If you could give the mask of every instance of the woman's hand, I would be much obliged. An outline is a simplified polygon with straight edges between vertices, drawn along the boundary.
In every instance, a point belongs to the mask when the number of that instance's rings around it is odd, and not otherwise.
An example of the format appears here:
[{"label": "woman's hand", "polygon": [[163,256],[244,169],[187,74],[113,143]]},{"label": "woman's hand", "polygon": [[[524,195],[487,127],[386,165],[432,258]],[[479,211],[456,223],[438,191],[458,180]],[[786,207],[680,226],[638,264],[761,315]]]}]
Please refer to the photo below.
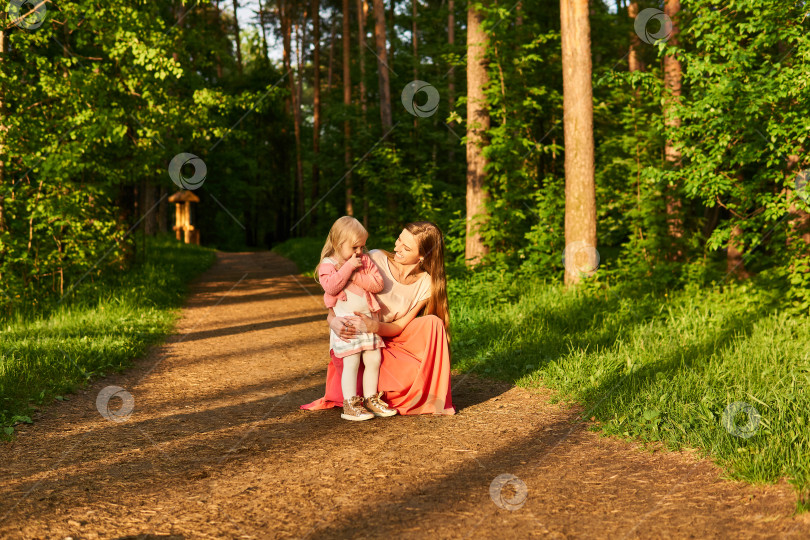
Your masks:
[{"label": "woman's hand", "polygon": [[350,323],[358,332],[371,333],[377,333],[379,330],[379,322],[364,314],[359,312],[354,312],[356,317],[353,317]]},{"label": "woman's hand", "polygon": [[358,334],[358,331],[354,324],[359,324],[359,318],[352,316],[343,316],[345,317],[334,316],[329,323],[330,328],[334,331],[337,336],[344,341],[348,342]]}]

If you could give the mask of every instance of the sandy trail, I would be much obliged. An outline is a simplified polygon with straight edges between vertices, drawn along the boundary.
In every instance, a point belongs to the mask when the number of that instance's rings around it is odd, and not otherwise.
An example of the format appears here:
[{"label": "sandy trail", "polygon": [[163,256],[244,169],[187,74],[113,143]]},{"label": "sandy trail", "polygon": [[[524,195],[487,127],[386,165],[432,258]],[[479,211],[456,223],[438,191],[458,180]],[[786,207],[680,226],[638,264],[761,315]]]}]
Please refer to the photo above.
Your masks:
[{"label": "sandy trail", "polygon": [[[35,425],[21,428],[15,441],[0,446],[0,538],[295,538],[398,537],[486,538],[507,536],[645,538],[674,537],[809,537],[810,518],[793,515],[796,497],[789,485],[757,486],[722,480],[719,469],[689,453],[647,452],[625,442],[602,437],[574,421],[577,411],[549,403],[550,392],[531,391],[463,375],[453,376],[453,397],[460,414],[450,417],[414,416],[359,422],[341,421],[338,410],[306,412],[297,407],[322,395],[328,354],[328,334],[319,289],[311,280],[297,275],[294,264],[272,253],[219,253],[217,264],[195,283],[175,335],[123,374],[108,377],[38,415]],[[134,396],[135,410],[125,422],[108,421],[96,409],[96,396],[108,385],[119,385]],[[515,475],[525,486],[525,503],[514,511],[498,507],[491,495],[491,483],[501,474]],[[499,493],[507,502],[516,500],[515,488],[509,484]]]}]

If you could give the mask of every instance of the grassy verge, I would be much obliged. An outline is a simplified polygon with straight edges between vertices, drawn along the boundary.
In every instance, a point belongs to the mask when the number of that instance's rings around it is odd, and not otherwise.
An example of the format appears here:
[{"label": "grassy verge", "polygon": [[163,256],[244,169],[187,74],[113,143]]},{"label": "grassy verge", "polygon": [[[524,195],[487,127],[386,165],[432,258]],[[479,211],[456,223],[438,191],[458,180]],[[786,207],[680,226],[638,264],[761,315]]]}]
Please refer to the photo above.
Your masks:
[{"label": "grassy verge", "polygon": [[128,272],[110,275],[101,280],[80,284],[65,304],[37,317],[21,317],[3,322],[0,328],[0,435],[7,437],[13,434],[13,425],[19,422],[31,422],[31,412],[54,399],[69,399],[63,395],[72,392],[93,378],[126,368],[132,360],[142,355],[150,345],[160,341],[171,332],[187,290],[186,284],[213,263],[214,253],[209,249],[181,244],[167,237],[151,239],[148,248],[148,261],[136,265]]},{"label": "grassy verge", "polygon": [[302,275],[313,278],[315,266],[320,262],[320,254],[324,244],[324,239],[318,238],[295,238],[286,241],[274,247],[272,251],[289,259],[296,263]]},{"label": "grassy verge", "polygon": [[[696,448],[719,463],[732,478],[756,482],[774,482],[785,476],[797,488],[799,510],[808,510],[810,490],[810,328],[805,317],[791,316],[781,311],[779,290],[768,283],[728,284],[722,288],[643,293],[637,287],[627,286],[598,291],[565,291],[560,285],[533,278],[487,272],[468,274],[456,271],[448,283],[451,299],[454,368],[531,387],[543,385],[557,390],[560,399],[578,402],[586,408],[584,417],[598,419],[600,429],[607,434],[644,441],[658,441],[672,449],[684,447]],[[308,247],[295,239],[282,252],[309,269],[311,257],[302,256]]]},{"label": "grassy verge", "polygon": [[756,482],[774,482],[786,476],[797,488],[799,509],[806,509],[810,487],[810,430],[808,426],[810,367],[810,332],[806,319],[781,313],[779,293],[763,285],[726,286],[723,291],[703,289],[644,295],[616,290],[598,293],[566,293],[560,286],[505,277],[473,276],[453,285],[454,367],[527,386],[544,385],[558,390],[561,398],[582,403],[587,412],[582,416],[599,420],[601,429],[608,434],[645,441],[660,441],[669,448],[692,447],[715,459],[733,478]]}]

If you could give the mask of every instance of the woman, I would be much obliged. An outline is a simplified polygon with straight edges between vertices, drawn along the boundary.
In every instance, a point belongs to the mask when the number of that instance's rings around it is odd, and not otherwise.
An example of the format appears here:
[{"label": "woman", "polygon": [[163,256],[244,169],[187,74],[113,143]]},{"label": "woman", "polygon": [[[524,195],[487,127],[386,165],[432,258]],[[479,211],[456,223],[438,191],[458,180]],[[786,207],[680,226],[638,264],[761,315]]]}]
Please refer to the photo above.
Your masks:
[{"label": "woman", "polygon": [[[381,308],[380,322],[364,315],[352,317],[337,317],[331,309],[327,319],[332,330],[342,339],[349,339],[360,331],[374,333],[384,338],[386,347],[381,349],[382,359],[378,388],[383,393],[385,401],[400,414],[455,414],[450,390],[450,362],[447,332],[449,319],[444,262],[444,247],[441,233],[437,226],[429,222],[417,222],[406,225],[397,240],[393,255],[380,250],[370,251],[369,256],[379,268],[384,284],[383,290],[376,295]],[[331,360],[327,369],[326,393],[324,397],[300,408],[311,410],[343,406],[343,397],[341,387],[342,361],[330,351]],[[362,370],[358,377],[358,389],[362,383]]]}]

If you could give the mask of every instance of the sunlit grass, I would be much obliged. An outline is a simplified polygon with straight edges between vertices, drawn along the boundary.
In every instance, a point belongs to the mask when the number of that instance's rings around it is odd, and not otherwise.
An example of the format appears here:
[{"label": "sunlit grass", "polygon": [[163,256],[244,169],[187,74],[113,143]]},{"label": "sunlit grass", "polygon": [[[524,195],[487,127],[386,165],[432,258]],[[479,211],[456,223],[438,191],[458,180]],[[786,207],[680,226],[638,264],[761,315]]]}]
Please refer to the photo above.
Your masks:
[{"label": "sunlit grass", "polygon": [[177,243],[165,237],[150,242],[148,262],[135,265],[129,272],[110,275],[101,280],[80,285],[65,303],[38,316],[17,317],[0,325],[0,426],[3,435],[11,435],[15,422],[30,422],[32,410],[54,399],[70,399],[64,395],[74,391],[90,379],[126,368],[132,360],[144,354],[150,345],[160,342],[172,329],[187,290],[186,284],[213,263],[214,256],[212,250]]},{"label": "sunlit grass", "polygon": [[[602,431],[616,436],[661,442],[670,448],[693,447],[715,458],[735,478],[756,482],[774,482],[785,476],[798,488],[800,509],[805,505],[810,487],[810,430],[808,426],[810,367],[810,328],[806,317],[791,316],[779,310],[778,291],[741,286],[710,290],[673,291],[660,295],[611,292],[568,293],[559,286],[506,275],[499,284],[490,274],[485,282],[479,275],[453,285],[454,367],[530,387],[541,385],[556,389],[562,399],[581,403],[587,409],[583,417],[599,419]],[[725,410],[735,402],[745,402],[757,410],[762,419],[750,439],[733,435],[720,424]],[[743,412],[733,419],[742,428],[749,418]]]}]

